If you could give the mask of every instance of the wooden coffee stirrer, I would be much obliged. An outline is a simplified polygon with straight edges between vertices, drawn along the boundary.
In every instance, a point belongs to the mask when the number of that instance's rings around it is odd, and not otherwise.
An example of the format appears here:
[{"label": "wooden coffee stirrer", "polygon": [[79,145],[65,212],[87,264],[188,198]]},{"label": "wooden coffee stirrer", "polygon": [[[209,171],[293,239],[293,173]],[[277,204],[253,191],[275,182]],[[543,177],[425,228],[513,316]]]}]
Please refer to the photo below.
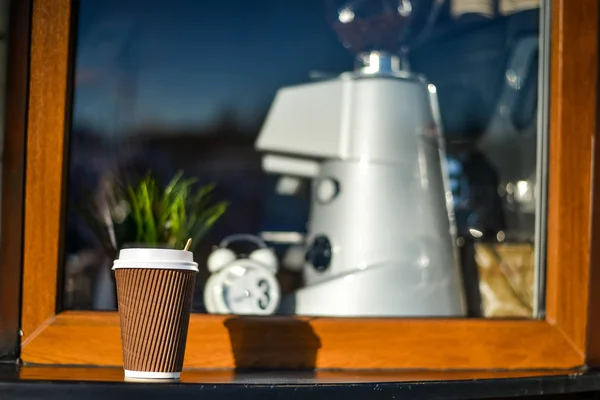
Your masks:
[{"label": "wooden coffee stirrer", "polygon": [[184,251],[188,251],[190,247],[192,242],[192,238],[189,238],[187,241],[187,242],[184,248]]}]

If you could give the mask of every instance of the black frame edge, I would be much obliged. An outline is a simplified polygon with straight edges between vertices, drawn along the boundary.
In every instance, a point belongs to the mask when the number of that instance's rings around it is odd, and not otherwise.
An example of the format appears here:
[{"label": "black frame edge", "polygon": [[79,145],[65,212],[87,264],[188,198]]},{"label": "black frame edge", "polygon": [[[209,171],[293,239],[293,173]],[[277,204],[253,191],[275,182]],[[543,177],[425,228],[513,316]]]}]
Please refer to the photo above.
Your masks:
[{"label": "black frame edge", "polygon": [[19,355],[22,269],[23,249],[26,154],[27,118],[29,79],[30,42],[32,8],[32,0],[11,0],[9,10],[6,75],[4,152],[2,163],[1,213],[0,262],[0,362],[17,362]]}]

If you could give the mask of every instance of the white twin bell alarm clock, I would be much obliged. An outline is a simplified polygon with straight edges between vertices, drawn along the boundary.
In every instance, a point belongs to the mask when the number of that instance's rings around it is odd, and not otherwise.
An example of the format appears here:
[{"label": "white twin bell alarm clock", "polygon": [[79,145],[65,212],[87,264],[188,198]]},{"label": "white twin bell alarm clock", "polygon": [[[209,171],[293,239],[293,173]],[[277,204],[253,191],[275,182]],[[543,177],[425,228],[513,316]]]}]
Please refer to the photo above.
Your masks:
[{"label": "white twin bell alarm clock", "polygon": [[[204,303],[208,312],[214,314],[265,315],[271,315],[277,311],[280,301],[280,288],[276,276],[278,269],[278,260],[274,252],[268,248],[264,241],[254,235],[246,234],[235,234],[224,238],[217,249],[210,254],[207,261],[207,267],[212,274],[207,281],[204,290]],[[242,241],[252,242],[257,248],[246,257],[240,255],[228,247],[233,243]]]}]

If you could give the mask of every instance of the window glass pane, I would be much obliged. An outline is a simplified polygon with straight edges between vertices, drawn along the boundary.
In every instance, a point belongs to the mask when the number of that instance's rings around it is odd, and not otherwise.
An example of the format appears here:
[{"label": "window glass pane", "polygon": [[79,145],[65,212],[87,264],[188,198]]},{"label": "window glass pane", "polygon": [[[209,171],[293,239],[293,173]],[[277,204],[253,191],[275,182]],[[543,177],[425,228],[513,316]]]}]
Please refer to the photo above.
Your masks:
[{"label": "window glass pane", "polygon": [[[275,0],[214,2],[149,0],[81,0],[78,6],[65,238],[64,305],[66,309],[116,309],[112,263],[121,248],[145,246],[182,247],[190,236],[199,271],[193,307],[195,312],[268,313],[339,316],[410,316],[537,317],[543,305],[537,283],[544,267],[537,257],[544,252],[539,232],[544,220],[540,181],[544,144],[544,102],[537,99],[545,93],[543,22],[539,1],[525,0],[311,0],[292,2]],[[277,288],[260,286],[261,276],[275,273],[263,252],[253,252],[262,245],[272,250],[277,261]],[[232,258],[207,267],[207,259],[219,245],[230,247],[236,257],[251,260],[241,266]],[[177,177],[179,185],[193,179],[186,198],[166,198],[165,187]],[[182,201],[186,215],[168,212]],[[205,287],[210,276],[222,276],[220,283],[209,282],[209,296]],[[142,203],[151,204],[147,220]]]}]

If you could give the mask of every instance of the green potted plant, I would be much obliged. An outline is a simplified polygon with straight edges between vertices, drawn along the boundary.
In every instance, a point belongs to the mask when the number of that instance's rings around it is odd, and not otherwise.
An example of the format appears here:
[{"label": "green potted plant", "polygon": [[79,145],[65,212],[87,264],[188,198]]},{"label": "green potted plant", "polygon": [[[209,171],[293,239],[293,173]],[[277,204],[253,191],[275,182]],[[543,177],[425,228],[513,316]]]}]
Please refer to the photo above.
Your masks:
[{"label": "green potted plant", "polygon": [[[111,264],[122,247],[153,247],[184,248],[188,238],[192,238],[190,252],[195,248],[227,209],[228,201],[213,201],[214,184],[198,187],[195,179],[183,179],[183,173],[179,172],[164,186],[160,185],[150,173],[135,184],[121,184],[113,177],[107,175],[103,180],[101,189],[95,199],[80,207],[83,216],[99,240],[107,257],[107,264]],[[114,286],[107,267],[101,270],[99,279],[105,283],[97,282],[97,286],[102,286],[105,294],[104,298],[114,297]],[[111,308],[102,300],[103,304],[100,308]]]},{"label": "green potted plant", "polygon": [[85,213],[88,222],[109,254],[114,257],[123,246],[131,247],[132,245],[183,248],[188,238],[192,238],[192,251],[228,208],[228,201],[213,201],[212,194],[216,185],[212,184],[196,188],[196,179],[182,179],[183,173],[179,172],[163,188],[150,173],[137,183],[125,185],[115,183],[115,179],[107,178],[103,186],[102,194],[98,201],[92,202]]}]

